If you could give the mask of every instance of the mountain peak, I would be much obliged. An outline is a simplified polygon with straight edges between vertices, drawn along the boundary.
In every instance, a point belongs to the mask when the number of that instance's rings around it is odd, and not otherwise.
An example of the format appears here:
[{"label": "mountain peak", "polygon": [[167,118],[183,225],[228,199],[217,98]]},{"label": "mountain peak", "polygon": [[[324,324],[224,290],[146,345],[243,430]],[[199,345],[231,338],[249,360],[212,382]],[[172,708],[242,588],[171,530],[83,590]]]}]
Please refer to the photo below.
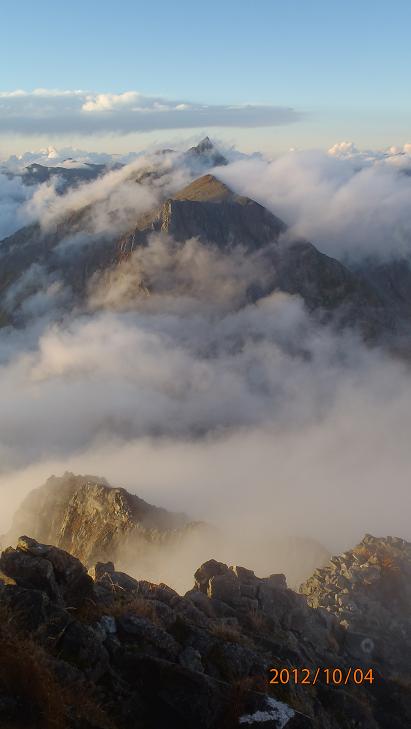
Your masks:
[{"label": "mountain peak", "polygon": [[218,150],[208,136],[205,136],[197,145],[192,147],[185,152],[186,159],[192,163],[198,163],[216,166],[227,164],[227,160]]},{"label": "mountain peak", "polygon": [[6,540],[13,541],[18,533],[29,531],[35,538],[62,548],[88,563],[110,556],[120,550],[127,539],[131,545],[134,539],[147,546],[159,540],[171,540],[191,525],[184,514],[175,513],[150,504],[125,489],[111,486],[105,479],[93,476],[82,476],[67,472],[61,477],[51,476],[44,485],[30,492],[22,503],[15,515],[11,529],[6,536]]},{"label": "mountain peak", "polygon": [[203,151],[207,150],[214,149],[214,145],[213,144],[208,136],[206,136],[198,143],[197,148],[199,151]]},{"label": "mountain peak", "polygon": [[234,197],[233,193],[224,183],[217,179],[214,175],[207,174],[198,178],[174,195],[172,199],[179,200],[186,200],[202,202],[218,202],[225,201]]}]

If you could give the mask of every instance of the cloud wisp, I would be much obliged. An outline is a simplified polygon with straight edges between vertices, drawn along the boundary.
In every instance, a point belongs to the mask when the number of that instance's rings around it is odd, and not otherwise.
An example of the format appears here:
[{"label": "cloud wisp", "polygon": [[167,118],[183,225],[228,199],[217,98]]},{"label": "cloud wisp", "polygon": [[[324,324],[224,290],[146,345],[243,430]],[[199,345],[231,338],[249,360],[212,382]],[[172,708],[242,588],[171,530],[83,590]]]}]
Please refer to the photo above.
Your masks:
[{"label": "cloud wisp", "polygon": [[57,91],[39,89],[29,92],[19,90],[8,92],[0,92],[0,131],[24,135],[114,133],[124,134],[157,130],[215,127],[258,127],[282,125],[299,121],[302,117],[301,113],[289,107],[247,104],[241,105],[219,105],[194,103],[187,101],[145,96],[135,91],[129,91],[117,94],[109,93],[92,93],[80,90],[68,91]]}]

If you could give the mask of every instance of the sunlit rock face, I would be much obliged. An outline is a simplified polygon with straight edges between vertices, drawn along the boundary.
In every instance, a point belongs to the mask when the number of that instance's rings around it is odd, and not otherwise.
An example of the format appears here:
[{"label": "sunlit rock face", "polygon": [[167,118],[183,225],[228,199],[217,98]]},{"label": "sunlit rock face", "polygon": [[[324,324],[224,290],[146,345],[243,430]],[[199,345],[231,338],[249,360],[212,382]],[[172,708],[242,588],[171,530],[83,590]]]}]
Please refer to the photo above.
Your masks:
[{"label": "sunlit rock face", "polygon": [[37,539],[64,549],[88,564],[101,560],[116,560],[121,552],[134,552],[135,558],[151,545],[163,545],[174,543],[188,531],[197,527],[184,515],[173,513],[152,505],[121,488],[113,488],[103,479],[90,476],[76,476],[70,472],[61,477],[52,477],[41,487],[30,492],[16,514],[10,532],[2,541],[13,542],[17,534],[30,533]]}]

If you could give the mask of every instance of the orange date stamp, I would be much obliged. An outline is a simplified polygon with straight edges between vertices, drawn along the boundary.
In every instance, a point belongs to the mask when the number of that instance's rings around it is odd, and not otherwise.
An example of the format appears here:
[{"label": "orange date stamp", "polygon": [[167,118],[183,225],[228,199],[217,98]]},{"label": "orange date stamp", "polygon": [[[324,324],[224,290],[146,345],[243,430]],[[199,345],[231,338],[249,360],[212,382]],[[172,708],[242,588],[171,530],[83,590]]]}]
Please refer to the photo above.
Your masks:
[{"label": "orange date stamp", "polygon": [[326,684],[336,686],[352,684],[359,685],[373,684],[375,680],[374,670],[371,668],[349,667],[344,669],[336,667],[332,668],[324,667],[318,667],[314,669],[308,668],[272,668],[268,671],[273,674],[269,683],[275,685],[285,685],[291,683],[302,685],[313,686],[321,682]]}]

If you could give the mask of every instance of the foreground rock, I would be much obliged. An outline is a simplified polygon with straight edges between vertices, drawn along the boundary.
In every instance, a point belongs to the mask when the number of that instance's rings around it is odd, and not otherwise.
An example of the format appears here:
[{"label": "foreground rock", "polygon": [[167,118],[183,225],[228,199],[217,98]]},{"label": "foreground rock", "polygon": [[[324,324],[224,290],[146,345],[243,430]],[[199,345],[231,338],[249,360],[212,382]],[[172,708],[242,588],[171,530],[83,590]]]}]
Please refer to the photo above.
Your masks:
[{"label": "foreground rock", "polygon": [[379,539],[368,535],[353,549],[331,559],[328,565],[315,571],[314,575],[301,586],[300,591],[307,596],[308,604],[316,608],[321,608],[337,618],[340,625],[347,629],[345,649],[354,661],[367,655],[372,663],[379,666],[386,675],[397,676],[399,680],[411,680],[411,544],[400,538],[390,537]]},{"label": "foreground rock", "polygon": [[[329,609],[309,607],[305,596],[288,589],[283,574],[259,579],[251,570],[211,560],[196,570],[194,587],[183,597],[167,586],[134,579],[115,569],[113,562],[98,562],[88,573],[79,560],[58,547],[43,545],[28,537],[21,537],[15,548],[6,548],[0,559],[0,726],[39,727],[142,729],[221,729],[241,726],[280,729],[405,729],[411,723],[411,693],[406,682],[392,676],[393,659],[378,664],[367,654],[355,657],[355,666],[376,667],[373,685],[333,687],[322,682],[315,686],[290,683],[270,685],[270,668],[296,668],[339,667],[344,670],[353,665],[351,628]],[[411,545],[399,541],[395,543],[396,556],[404,566],[409,563]]]}]

